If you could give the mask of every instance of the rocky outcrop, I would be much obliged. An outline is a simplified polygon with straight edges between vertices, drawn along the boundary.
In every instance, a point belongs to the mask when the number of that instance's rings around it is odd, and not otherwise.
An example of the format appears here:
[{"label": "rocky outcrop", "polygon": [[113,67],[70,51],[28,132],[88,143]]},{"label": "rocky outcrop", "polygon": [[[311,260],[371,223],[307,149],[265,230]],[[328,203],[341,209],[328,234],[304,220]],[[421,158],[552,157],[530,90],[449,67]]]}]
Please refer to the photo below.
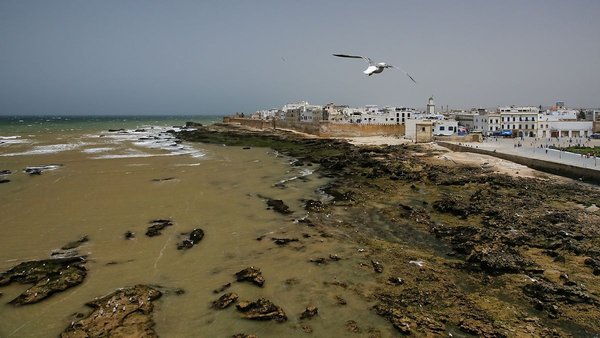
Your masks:
[{"label": "rocky outcrop", "polygon": [[191,248],[202,240],[204,236],[204,231],[201,229],[194,229],[188,234],[188,238],[185,239],[181,242],[177,244],[177,248],[178,250],[182,250]]},{"label": "rocky outcrop", "polygon": [[22,284],[32,284],[34,285],[9,303],[16,305],[23,305],[36,303],[51,296],[52,294],[60,292],[82,283],[87,274],[87,270],[84,266],[85,258],[81,257],[77,257],[61,258],[24,262],[14,267],[7,271],[0,273],[0,286],[4,286],[16,282]]},{"label": "rocky outcrop", "polygon": [[137,286],[118,290],[108,295],[92,301],[85,305],[93,308],[86,318],[73,322],[61,335],[62,338],[97,337],[158,337],[153,328],[154,324],[152,317],[154,306],[152,302],[161,297],[161,292],[151,287],[143,285],[135,285]]},{"label": "rocky outcrop", "polygon": [[237,294],[232,292],[233,293],[227,293],[223,295],[216,300],[212,302],[212,307],[215,309],[224,309],[231,305],[233,303],[238,300],[238,296]]},{"label": "rocky outcrop", "polygon": [[242,317],[246,319],[257,320],[274,320],[278,322],[282,322],[287,320],[287,317],[283,309],[277,306],[270,301],[264,298],[260,298],[253,302],[243,301],[239,302],[236,306],[237,310],[243,313]]},{"label": "rocky outcrop", "polygon": [[283,214],[291,214],[292,212],[289,208],[289,206],[285,204],[282,200],[276,199],[269,199],[271,198],[267,199],[267,204],[270,209],[272,209],[277,212]]},{"label": "rocky outcrop", "polygon": [[166,219],[157,219],[150,222],[151,225],[148,228],[146,232],[146,236],[151,237],[158,236],[162,234],[162,230],[165,228],[173,225],[173,221]]},{"label": "rocky outcrop", "polygon": [[259,268],[256,268],[251,266],[236,273],[235,277],[238,282],[244,281],[248,281],[260,287],[264,285],[265,280]]}]

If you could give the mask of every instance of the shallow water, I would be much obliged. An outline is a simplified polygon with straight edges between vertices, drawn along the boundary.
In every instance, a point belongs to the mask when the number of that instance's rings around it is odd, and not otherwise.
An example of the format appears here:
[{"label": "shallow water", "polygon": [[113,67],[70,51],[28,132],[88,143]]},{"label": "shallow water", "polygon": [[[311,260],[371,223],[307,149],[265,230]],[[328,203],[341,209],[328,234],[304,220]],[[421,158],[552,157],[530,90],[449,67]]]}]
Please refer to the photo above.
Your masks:
[{"label": "shallow water", "polygon": [[[316,231],[292,221],[304,216],[301,199],[318,198],[317,188],[326,183],[315,174],[307,175],[314,167],[290,167],[288,160],[265,148],[247,149],[196,144],[176,144],[163,134],[159,140],[138,140],[158,135],[159,131],[120,134],[71,128],[52,132],[19,134],[26,142],[3,143],[0,147],[0,169],[11,169],[10,183],[0,184],[0,218],[3,232],[0,238],[0,272],[23,261],[48,258],[52,250],[88,234],[90,241],[80,246],[80,253],[88,255],[88,275],[83,284],[54,295],[38,304],[16,307],[6,304],[30,286],[14,284],[0,289],[0,337],[41,337],[56,336],[68,326],[76,312],[88,313],[84,303],[119,288],[139,284],[158,284],[168,291],[156,303],[154,317],[158,334],[165,337],[229,336],[239,332],[256,334],[261,337],[304,336],[298,317],[307,305],[319,306],[319,317],[302,323],[312,326],[314,336],[338,336],[347,334],[344,326],[347,320],[355,320],[362,329],[362,335],[367,336],[369,326],[380,330],[383,336],[394,335],[390,324],[368,310],[369,306],[360,295],[361,283],[373,283],[372,278],[357,267],[361,259],[354,246],[328,238],[321,238]],[[211,291],[232,280],[234,273],[250,265],[260,267],[266,280],[264,288],[242,283],[233,283],[229,291],[237,292],[244,301],[264,296],[284,309],[290,319],[284,323],[244,321],[233,308],[217,311],[209,308],[210,302],[219,297]],[[179,233],[202,227],[206,235],[199,245],[184,252],[176,250],[176,243],[183,239]],[[169,217],[175,223],[160,236],[151,238],[143,235],[150,220]],[[267,208],[261,195],[284,200],[295,213],[282,216]],[[30,176],[20,171],[26,167],[60,163],[58,168],[44,172],[39,176]],[[327,257],[332,252],[346,259],[321,267],[307,261],[314,257]],[[279,248],[269,239],[275,237],[299,237],[302,241]],[[346,281],[351,286],[347,289],[325,284],[332,281]],[[343,297],[349,303],[343,307],[336,303],[335,296]],[[168,292],[169,288],[184,288],[183,296]],[[134,231],[134,240],[124,240],[125,231]],[[274,186],[285,180],[285,188]],[[302,239],[303,232],[312,237]],[[255,239],[266,234],[262,242]],[[288,179],[306,175],[304,179]]]}]

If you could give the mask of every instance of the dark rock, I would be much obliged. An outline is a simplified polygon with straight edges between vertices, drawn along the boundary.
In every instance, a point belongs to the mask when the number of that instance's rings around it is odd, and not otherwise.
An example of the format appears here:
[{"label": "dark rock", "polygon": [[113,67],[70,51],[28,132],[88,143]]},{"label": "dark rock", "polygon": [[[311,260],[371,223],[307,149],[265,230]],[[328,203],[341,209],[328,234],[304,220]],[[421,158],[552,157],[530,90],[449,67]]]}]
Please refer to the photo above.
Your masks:
[{"label": "dark rock", "polygon": [[297,242],[300,240],[296,238],[271,238],[272,241],[276,244],[281,246],[289,244],[291,242]]},{"label": "dark rock", "polygon": [[199,241],[203,239],[204,235],[204,231],[201,229],[194,229],[189,235],[189,237],[176,245],[178,250],[188,249],[192,247],[198,243]]},{"label": "dark rock", "polygon": [[260,287],[262,287],[265,281],[260,270],[260,269],[253,267],[249,267],[240,271],[235,274],[236,280],[239,282],[244,281],[248,281]]},{"label": "dark rock", "polygon": [[251,149],[251,147],[244,147],[241,149],[247,150]]},{"label": "dark rock", "polygon": [[12,171],[10,170],[0,170],[0,175],[11,175],[12,173]]},{"label": "dark rock", "polygon": [[16,305],[22,305],[36,303],[52,295],[82,283],[87,273],[86,269],[83,265],[86,260],[82,257],[70,257],[68,258],[62,258],[23,262],[7,271],[0,273],[0,286],[4,286],[13,282],[17,282],[23,284],[35,284],[9,303]]},{"label": "dark rock", "polygon": [[134,233],[130,231],[126,231],[125,235],[124,233],[124,238],[128,240],[131,239],[135,238],[135,234]]},{"label": "dark rock", "polygon": [[242,317],[246,319],[257,320],[274,320],[280,322],[286,321],[287,317],[284,311],[279,307],[274,304],[270,301],[264,298],[260,298],[253,302],[242,301],[237,304],[236,307],[239,311],[243,313]]},{"label": "dark rock", "polygon": [[586,290],[575,285],[565,285],[561,286],[544,279],[540,279],[533,283],[525,285],[523,289],[524,294],[532,299],[535,309],[546,311],[551,318],[557,318],[560,313],[559,308],[556,304],[562,304],[566,305],[571,304],[577,304],[581,303],[586,304],[590,304],[596,306],[600,306],[600,301],[595,297],[587,293]]},{"label": "dark rock", "polygon": [[238,295],[235,293],[226,293],[220,297],[216,300],[212,302],[212,307],[216,309],[225,309],[238,299]]},{"label": "dark rock", "polygon": [[333,261],[337,261],[341,260],[341,256],[340,258],[337,254],[330,254],[329,257],[329,259]]},{"label": "dark rock", "polygon": [[436,201],[432,205],[434,209],[440,212],[444,213],[448,213],[452,214],[461,218],[466,218],[472,212],[469,208],[469,204],[460,200],[454,196],[445,195],[445,199]]},{"label": "dark rock", "polygon": [[11,182],[10,181],[9,179],[0,179],[0,184],[7,183]]},{"label": "dark rock", "polygon": [[112,132],[122,132],[126,130],[122,128],[118,129],[110,129],[107,131]]},{"label": "dark rock", "polygon": [[592,268],[594,276],[595,275],[600,275],[600,259],[597,259],[589,257],[584,260],[584,264]]},{"label": "dark rock", "polygon": [[162,296],[161,292],[151,287],[143,285],[135,285],[137,286],[118,290],[108,295],[90,302],[85,305],[92,307],[93,311],[85,318],[71,324],[61,335],[62,338],[97,337],[158,337],[154,329],[154,323],[152,319],[153,306],[152,302]]},{"label": "dark rock", "polygon": [[318,313],[318,308],[314,306],[308,306],[302,313],[300,316],[300,319],[309,319],[317,315]]},{"label": "dark rock", "polygon": [[42,174],[42,170],[39,168],[27,168],[24,170],[26,174],[33,175],[40,175]]},{"label": "dark rock", "polygon": [[526,260],[512,247],[504,245],[486,245],[475,247],[467,258],[467,262],[477,264],[482,270],[494,275],[506,273],[516,273],[524,270],[526,267],[531,266],[531,263]]},{"label": "dark rock", "polygon": [[267,201],[267,205],[275,211],[282,214],[291,214],[292,212],[286,204],[281,200],[271,199],[269,198]]},{"label": "dark rock", "polygon": [[173,225],[172,221],[167,219],[157,219],[150,222],[151,225],[147,228],[146,234],[148,237],[152,237],[156,236],[161,235],[161,231],[166,227],[171,226]]},{"label": "dark rock", "polygon": [[212,291],[216,294],[222,292],[226,290],[230,287],[231,287],[231,283],[227,283],[223,285],[219,288]]},{"label": "dark rock", "polygon": [[240,333],[232,335],[232,338],[258,338],[258,336],[250,334]]},{"label": "dark rock", "polygon": [[317,257],[319,258],[311,258],[309,261],[318,265],[322,265],[327,263],[326,259],[322,257]]},{"label": "dark rock", "polygon": [[389,277],[388,279],[388,283],[395,286],[404,284],[405,281],[402,278],[398,277]]},{"label": "dark rock", "polygon": [[174,180],[176,178],[174,177],[168,177],[164,178],[157,178],[150,180],[153,182],[158,182]]},{"label": "dark rock", "polygon": [[371,260],[371,261],[374,271],[378,273],[382,273],[383,271],[383,266],[380,262],[373,260]]},{"label": "dark rock", "polygon": [[63,250],[68,250],[73,249],[78,247],[82,244],[88,241],[89,239],[87,235],[85,235],[80,238],[80,239],[70,242],[62,247],[60,248]]}]

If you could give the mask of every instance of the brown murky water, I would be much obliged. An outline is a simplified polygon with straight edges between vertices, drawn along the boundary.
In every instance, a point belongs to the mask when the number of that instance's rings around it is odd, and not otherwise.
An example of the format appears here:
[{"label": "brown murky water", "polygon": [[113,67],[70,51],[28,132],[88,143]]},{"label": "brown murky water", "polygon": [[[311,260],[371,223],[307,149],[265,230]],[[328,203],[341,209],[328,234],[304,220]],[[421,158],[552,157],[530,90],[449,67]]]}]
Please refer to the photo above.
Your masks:
[{"label": "brown murky water", "polygon": [[[156,284],[168,288],[183,288],[184,295],[168,293],[156,302],[154,317],[158,334],[164,337],[227,337],[240,332],[255,334],[261,337],[282,337],[305,336],[298,318],[307,305],[319,306],[319,316],[305,323],[312,327],[314,337],[346,336],[345,322],[354,319],[363,330],[357,336],[369,336],[368,328],[377,328],[383,337],[395,335],[389,324],[369,310],[369,305],[358,294],[362,283],[373,283],[359,268],[357,260],[347,259],[321,267],[307,261],[314,257],[326,257],[332,253],[349,258],[358,248],[350,244],[319,236],[317,232],[292,220],[304,216],[301,199],[320,198],[316,189],[326,183],[315,174],[286,182],[286,188],[275,187],[275,183],[306,173],[307,168],[290,167],[287,160],[269,150],[197,145],[206,156],[199,158],[188,155],[164,156],[168,151],[138,146],[130,140],[117,142],[111,137],[84,136],[74,133],[62,136],[58,141],[55,134],[36,139],[37,145],[79,142],[77,146],[65,151],[50,153],[42,152],[0,157],[0,169],[12,169],[11,182],[0,185],[0,270],[4,271],[23,261],[48,258],[52,250],[88,234],[90,240],[80,247],[80,253],[88,255],[88,275],[83,284],[53,296],[37,304],[15,307],[7,303],[30,286],[13,284],[0,289],[0,337],[54,337],[68,326],[76,312],[88,313],[85,302],[111,292],[117,288],[139,284]],[[219,297],[211,291],[232,280],[234,273],[250,265],[260,267],[267,282],[263,288],[243,283],[234,283],[230,289],[246,300],[266,297],[284,309],[290,319],[286,323],[255,322],[242,319],[234,308],[217,311],[209,308],[211,301]],[[198,246],[184,252],[175,249],[181,233],[200,227],[207,234]],[[161,236],[151,238],[144,235],[149,221],[158,218],[171,218],[175,225],[165,229]],[[284,200],[295,213],[283,216],[267,209],[261,195]],[[59,169],[47,171],[39,176],[29,176],[20,171],[28,165],[63,164]],[[31,151],[32,145],[25,143],[0,147],[0,155]],[[301,242],[279,247],[270,240],[270,236],[301,238]],[[333,281],[344,281],[353,286],[347,289],[326,284]],[[137,234],[133,240],[124,240],[126,230]],[[93,159],[99,155],[123,155],[119,158]],[[347,305],[338,305],[335,296],[345,298]],[[262,235],[267,235],[261,242],[255,239]],[[304,232],[312,237],[302,238]]]}]

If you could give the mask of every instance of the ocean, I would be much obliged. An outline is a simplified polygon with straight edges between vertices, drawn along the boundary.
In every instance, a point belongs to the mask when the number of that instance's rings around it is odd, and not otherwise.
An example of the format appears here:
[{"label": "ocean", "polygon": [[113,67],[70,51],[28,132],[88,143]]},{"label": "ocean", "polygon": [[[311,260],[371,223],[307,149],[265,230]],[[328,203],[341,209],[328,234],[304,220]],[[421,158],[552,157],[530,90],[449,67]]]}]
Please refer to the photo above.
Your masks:
[{"label": "ocean", "polygon": [[[364,309],[371,307],[356,290],[328,287],[323,281],[352,280],[358,283],[373,283],[350,263],[342,260],[333,268],[325,269],[309,262],[312,258],[338,254],[343,257],[359,249],[352,244],[318,236],[297,223],[305,215],[303,200],[327,198],[318,189],[328,182],[315,172],[315,167],[291,166],[291,160],[270,149],[179,142],[167,130],[177,130],[187,122],[212,123],[222,120],[217,116],[113,117],[64,117],[0,117],[0,169],[5,171],[0,189],[0,271],[5,271],[24,261],[46,259],[57,249],[84,236],[90,239],[77,250],[87,257],[87,275],[83,283],[35,304],[14,307],[8,303],[31,286],[14,283],[0,288],[0,337],[55,337],[68,327],[78,313],[87,314],[90,310],[85,303],[120,288],[141,284],[158,285],[165,293],[156,303],[153,317],[158,335],[165,337],[227,337],[240,332],[266,337],[305,337],[307,329],[299,320],[299,314],[309,305],[319,306],[319,319],[310,322],[310,329],[317,336],[340,336],[349,317],[363,327],[392,328],[380,317]],[[265,297],[282,307],[290,318],[286,323],[258,322],[242,319],[236,309],[214,310],[209,305],[220,296],[212,291],[231,281],[230,291],[238,293],[241,299],[250,300]],[[262,289],[248,283],[235,283],[233,274],[249,266],[260,267],[267,282]],[[203,229],[206,235],[199,244],[187,251],[176,250],[185,233],[197,228]],[[160,236],[148,237],[144,233],[154,219],[170,219],[174,225],[165,229]],[[287,216],[267,209],[266,198],[283,199],[293,212]],[[270,239],[278,237],[300,238],[311,246],[278,246]],[[41,175],[28,174],[26,169],[40,171]],[[131,240],[124,237],[127,231],[135,234]],[[392,331],[379,332],[384,336],[393,335]],[[342,297],[347,305],[338,305]],[[368,331],[355,336],[369,336]],[[168,291],[180,289],[183,293]]]}]

